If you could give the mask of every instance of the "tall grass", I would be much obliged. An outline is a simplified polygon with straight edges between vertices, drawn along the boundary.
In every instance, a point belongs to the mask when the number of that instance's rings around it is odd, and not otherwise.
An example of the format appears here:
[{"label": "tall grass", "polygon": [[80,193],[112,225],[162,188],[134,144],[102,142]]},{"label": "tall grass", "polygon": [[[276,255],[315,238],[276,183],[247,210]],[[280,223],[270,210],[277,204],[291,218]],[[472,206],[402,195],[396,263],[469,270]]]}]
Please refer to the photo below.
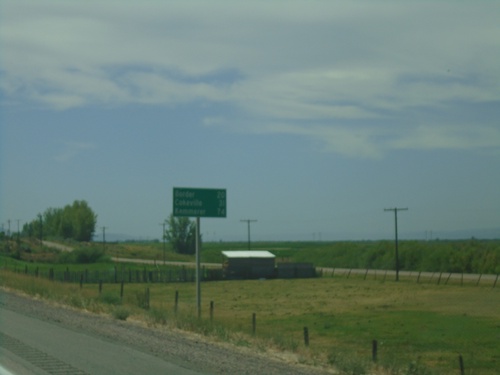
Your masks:
[{"label": "tall grass", "polygon": [[[100,295],[96,283],[80,286],[41,280],[5,271],[0,271],[0,285],[21,290],[27,293],[91,311],[108,313],[118,319],[141,319],[151,326],[160,326],[192,331],[220,340],[270,353],[285,353],[297,362],[335,367],[346,374],[376,373],[385,374],[458,374],[458,355],[462,354],[469,374],[495,375],[500,345],[498,339],[500,323],[500,289],[489,286],[418,284],[413,281],[403,280],[398,283],[353,276],[349,279],[342,277],[296,280],[280,280],[228,281],[202,284],[202,315],[200,320],[195,314],[195,286],[189,283],[167,284],[126,284],[123,299],[119,298],[120,284],[105,284]],[[379,341],[378,362],[371,362],[371,347],[373,338]],[[304,346],[303,327],[309,327],[310,346]],[[142,299],[146,286],[150,291],[150,300],[147,309]],[[256,313],[256,333],[252,332],[252,313]],[[213,320],[209,313],[210,300],[214,302]],[[176,290],[180,296],[176,312],[174,298]]]}]

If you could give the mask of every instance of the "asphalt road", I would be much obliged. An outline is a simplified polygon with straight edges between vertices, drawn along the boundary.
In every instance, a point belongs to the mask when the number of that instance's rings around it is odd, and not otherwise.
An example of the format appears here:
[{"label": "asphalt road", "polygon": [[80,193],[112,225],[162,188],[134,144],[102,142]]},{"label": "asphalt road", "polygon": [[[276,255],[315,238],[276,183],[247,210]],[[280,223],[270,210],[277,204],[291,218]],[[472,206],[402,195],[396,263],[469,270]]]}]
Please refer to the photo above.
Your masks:
[{"label": "asphalt road", "polygon": [[66,328],[54,323],[40,320],[35,317],[24,315],[0,306],[0,362],[5,369],[16,375],[47,374],[58,374],[79,375],[90,374],[101,375],[118,374],[122,375],[131,374],[158,374],[201,375],[205,373],[183,368],[178,364],[170,363],[162,359],[116,342],[107,341],[89,334]]}]

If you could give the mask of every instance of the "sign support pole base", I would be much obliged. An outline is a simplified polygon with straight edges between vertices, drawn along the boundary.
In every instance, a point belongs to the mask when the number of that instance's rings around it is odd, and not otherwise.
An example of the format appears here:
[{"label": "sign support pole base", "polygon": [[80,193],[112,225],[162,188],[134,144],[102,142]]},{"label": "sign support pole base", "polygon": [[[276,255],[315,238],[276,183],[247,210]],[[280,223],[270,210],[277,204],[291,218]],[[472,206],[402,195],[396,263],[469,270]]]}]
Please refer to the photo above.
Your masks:
[{"label": "sign support pole base", "polygon": [[200,269],[200,217],[197,217],[196,220],[196,288],[197,310],[197,314],[198,318],[201,318],[201,289],[200,284],[201,280]]}]

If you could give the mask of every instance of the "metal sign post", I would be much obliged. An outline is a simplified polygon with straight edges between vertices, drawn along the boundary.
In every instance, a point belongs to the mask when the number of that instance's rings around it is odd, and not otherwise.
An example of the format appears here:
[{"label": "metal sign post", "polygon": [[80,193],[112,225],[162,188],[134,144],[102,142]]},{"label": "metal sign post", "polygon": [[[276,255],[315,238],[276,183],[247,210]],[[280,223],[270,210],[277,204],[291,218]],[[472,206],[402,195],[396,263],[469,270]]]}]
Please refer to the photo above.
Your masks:
[{"label": "metal sign post", "polygon": [[200,217],[206,217],[225,218],[227,213],[226,210],[226,189],[211,189],[189,188],[173,188],[173,216],[178,217],[196,217],[196,290],[197,310],[198,318],[201,318],[201,288],[200,259]]},{"label": "metal sign post", "polygon": [[199,319],[201,316],[201,291],[200,258],[200,218],[199,215],[196,219],[196,275],[196,289],[197,311],[197,315]]}]

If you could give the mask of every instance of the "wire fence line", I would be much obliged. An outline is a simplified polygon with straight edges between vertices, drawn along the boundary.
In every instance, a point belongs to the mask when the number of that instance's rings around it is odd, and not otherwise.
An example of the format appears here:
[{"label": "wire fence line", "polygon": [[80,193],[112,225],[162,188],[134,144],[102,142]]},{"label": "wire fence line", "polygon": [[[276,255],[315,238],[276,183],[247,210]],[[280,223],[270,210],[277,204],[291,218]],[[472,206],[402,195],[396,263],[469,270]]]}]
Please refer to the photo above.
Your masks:
[{"label": "wire fence line", "polygon": [[[121,268],[115,267],[108,270],[71,270],[68,266],[65,270],[50,268],[28,267],[27,265],[23,268],[15,268],[11,270],[17,273],[22,273],[26,275],[48,279],[52,281],[75,283],[95,284],[96,283],[155,283],[178,282],[194,282],[196,278],[196,270],[192,268],[183,266],[166,269],[151,269],[145,268],[141,269],[133,268]],[[204,281],[214,281],[222,279],[222,270],[216,270],[203,267],[200,271],[201,276]]]},{"label": "wire fence line", "polygon": [[[423,282],[441,284],[445,285],[449,283],[464,285],[465,284],[486,285],[490,285],[494,288],[498,284],[499,274],[479,274],[461,273],[439,272],[411,271],[399,271],[399,278],[402,280],[408,280],[418,282]],[[387,281],[394,281],[396,277],[396,270],[359,269],[339,268],[329,268],[319,267],[315,270],[323,277],[343,277],[347,278],[354,277],[361,277],[365,279]]]},{"label": "wire fence line", "polygon": [[[93,284],[98,283],[160,283],[183,282],[196,282],[196,269],[189,266],[174,266],[167,269],[151,268],[144,267],[144,269],[120,267],[115,266],[107,270],[71,270],[69,266],[65,269],[30,267],[26,266],[12,268],[3,266],[3,269],[10,269],[15,272],[61,282]],[[499,274],[480,274],[437,272],[411,271],[399,271],[399,277],[401,281],[413,281],[419,283],[426,283],[463,285],[490,286],[494,288],[498,285]],[[365,280],[394,281],[396,274],[395,270],[335,268],[316,267],[316,273],[317,277],[334,278],[361,278]],[[200,272],[201,280],[207,282],[225,280],[223,270],[210,267],[201,267]]]}]

